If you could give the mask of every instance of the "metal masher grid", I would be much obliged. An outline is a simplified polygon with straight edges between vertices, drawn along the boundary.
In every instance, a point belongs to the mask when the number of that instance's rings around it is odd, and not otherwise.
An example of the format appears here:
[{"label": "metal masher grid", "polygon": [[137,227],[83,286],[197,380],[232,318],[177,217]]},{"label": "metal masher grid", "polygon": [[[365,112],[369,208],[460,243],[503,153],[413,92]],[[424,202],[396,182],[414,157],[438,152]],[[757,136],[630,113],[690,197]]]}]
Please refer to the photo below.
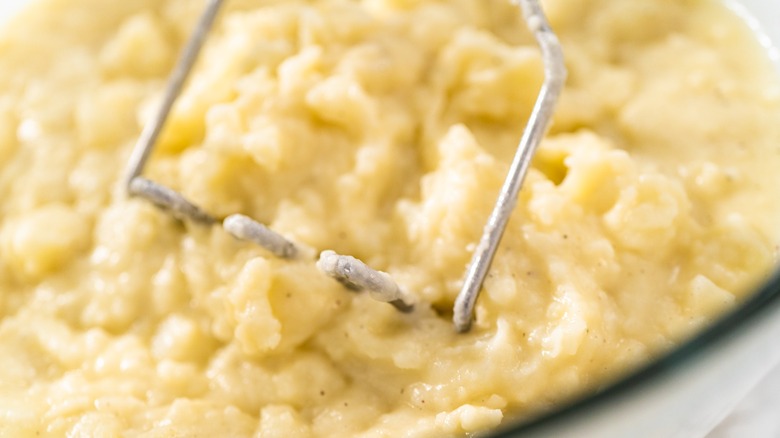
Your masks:
[{"label": "metal masher grid", "polygon": [[[453,314],[453,322],[457,332],[468,332],[471,327],[477,299],[517,200],[518,195],[532,159],[547,129],[566,79],[566,71],[561,47],[557,37],[550,27],[538,0],[515,0],[523,14],[527,26],[540,46],[545,73],[545,79],[520,141],[506,179],[467,269],[463,285],[456,299]],[[187,220],[207,226],[221,225],[228,233],[238,239],[255,243],[281,259],[294,259],[305,254],[298,245],[251,218],[237,213],[221,220],[209,214],[176,191],[142,176],[144,170],[171,111],[187,80],[225,0],[209,0],[170,77],[161,103],[152,121],[145,126],[131,155],[124,182],[127,193],[147,200],[170,213],[179,220]],[[328,250],[321,252],[316,265],[322,272],[354,290],[366,290],[374,299],[392,304],[398,311],[409,312],[414,310],[415,299],[410,293],[396,283],[389,274],[371,268],[356,258]]]}]

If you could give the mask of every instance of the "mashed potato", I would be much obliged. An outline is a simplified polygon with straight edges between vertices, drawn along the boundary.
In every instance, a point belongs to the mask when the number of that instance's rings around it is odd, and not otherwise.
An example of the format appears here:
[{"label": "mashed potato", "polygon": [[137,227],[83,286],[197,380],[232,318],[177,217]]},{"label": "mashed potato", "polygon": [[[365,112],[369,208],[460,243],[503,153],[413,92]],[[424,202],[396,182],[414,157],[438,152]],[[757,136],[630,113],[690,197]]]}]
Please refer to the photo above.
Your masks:
[{"label": "mashed potato", "polygon": [[168,74],[204,3],[190,0],[40,0],[0,33],[0,436],[448,436],[481,431],[554,408],[573,396],[591,391],[675,345],[744,298],[777,261],[780,236],[780,81],[743,24],[722,6],[705,0],[549,0],[543,4],[564,45],[570,76],[551,129],[536,158],[477,307],[477,320],[470,334],[456,335],[450,321],[453,301],[543,78],[539,53],[513,5],[505,0],[229,1],[145,174],[178,190],[216,216],[246,213],[302,244],[354,255],[389,273],[421,303],[410,315],[346,289],[318,271],[313,260],[284,261],[213,228],[181,223],[142,200],[126,198],[120,180],[129,152],[159,101]]}]

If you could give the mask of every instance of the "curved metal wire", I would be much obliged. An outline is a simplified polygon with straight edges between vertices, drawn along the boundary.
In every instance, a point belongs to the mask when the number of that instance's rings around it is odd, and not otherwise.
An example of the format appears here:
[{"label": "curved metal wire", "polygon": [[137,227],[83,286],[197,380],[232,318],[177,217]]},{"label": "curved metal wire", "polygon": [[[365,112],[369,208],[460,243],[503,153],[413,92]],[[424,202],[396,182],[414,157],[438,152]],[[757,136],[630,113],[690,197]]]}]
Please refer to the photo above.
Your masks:
[{"label": "curved metal wire", "polygon": [[129,190],[133,180],[141,175],[163,129],[174,104],[181,92],[185,83],[197,60],[204,43],[225,0],[210,0],[185,47],[183,52],[174,70],[169,79],[162,102],[151,122],[145,126],[137,143],[130,156],[128,169],[125,178],[125,187]]},{"label": "curved metal wire", "polygon": [[470,330],[473,318],[474,308],[485,278],[490,267],[512,212],[516,205],[519,192],[535,152],[546,132],[567,75],[561,46],[557,37],[552,30],[537,0],[516,0],[522,10],[527,25],[536,39],[541,49],[545,73],[545,79],[505,181],[493,210],[484,229],[482,237],[473,255],[461,290],[455,302],[453,320],[456,330],[462,333]]},{"label": "curved metal wire", "polygon": [[181,92],[198,58],[202,48],[225,0],[209,0],[167,84],[162,101],[154,117],[144,128],[130,156],[124,182],[126,190],[129,195],[141,197],[168,211],[175,217],[181,220],[187,219],[205,225],[222,224],[226,231],[238,239],[254,242],[280,258],[295,258],[299,253],[298,247],[284,237],[252,219],[242,215],[232,215],[222,221],[208,214],[177,191],[142,177],[143,170],[157,143],[160,135]]}]

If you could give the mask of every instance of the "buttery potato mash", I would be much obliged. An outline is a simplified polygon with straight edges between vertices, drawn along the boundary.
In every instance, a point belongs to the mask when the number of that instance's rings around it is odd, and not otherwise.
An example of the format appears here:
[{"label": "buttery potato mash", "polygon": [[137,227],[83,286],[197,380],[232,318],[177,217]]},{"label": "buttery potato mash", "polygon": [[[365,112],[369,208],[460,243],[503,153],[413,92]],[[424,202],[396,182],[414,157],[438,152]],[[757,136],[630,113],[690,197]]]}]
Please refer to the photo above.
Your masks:
[{"label": "buttery potato mash", "polygon": [[706,0],[547,0],[543,6],[563,43],[570,75],[549,134],[539,150],[478,304],[475,326],[469,334],[456,334],[450,321],[452,305],[543,78],[540,55],[515,6],[504,0],[232,0],[222,13],[145,175],[176,189],[214,215],[248,214],[301,244],[355,256],[392,275],[419,303],[411,315],[347,289],[318,271],[313,260],[283,261],[214,227],[183,224],[143,200],[126,197],[120,180],[131,148],[157,106],[167,77],[205,2],[191,0],[39,0],[0,32],[0,436],[446,436],[483,431],[554,408],[574,396],[595,389],[672,347],[744,298],[777,262],[780,225],[780,81],[747,28],[722,5]]}]

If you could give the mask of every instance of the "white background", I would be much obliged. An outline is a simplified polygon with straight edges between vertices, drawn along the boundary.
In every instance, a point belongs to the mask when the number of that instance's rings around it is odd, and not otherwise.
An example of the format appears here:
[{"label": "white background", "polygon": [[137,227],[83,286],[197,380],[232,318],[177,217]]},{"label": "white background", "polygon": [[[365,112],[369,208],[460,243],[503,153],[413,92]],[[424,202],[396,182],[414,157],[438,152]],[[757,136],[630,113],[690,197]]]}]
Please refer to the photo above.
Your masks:
[{"label": "white background", "polygon": [[707,438],[780,438],[780,367],[778,367],[752,390],[748,395],[737,407]]}]

